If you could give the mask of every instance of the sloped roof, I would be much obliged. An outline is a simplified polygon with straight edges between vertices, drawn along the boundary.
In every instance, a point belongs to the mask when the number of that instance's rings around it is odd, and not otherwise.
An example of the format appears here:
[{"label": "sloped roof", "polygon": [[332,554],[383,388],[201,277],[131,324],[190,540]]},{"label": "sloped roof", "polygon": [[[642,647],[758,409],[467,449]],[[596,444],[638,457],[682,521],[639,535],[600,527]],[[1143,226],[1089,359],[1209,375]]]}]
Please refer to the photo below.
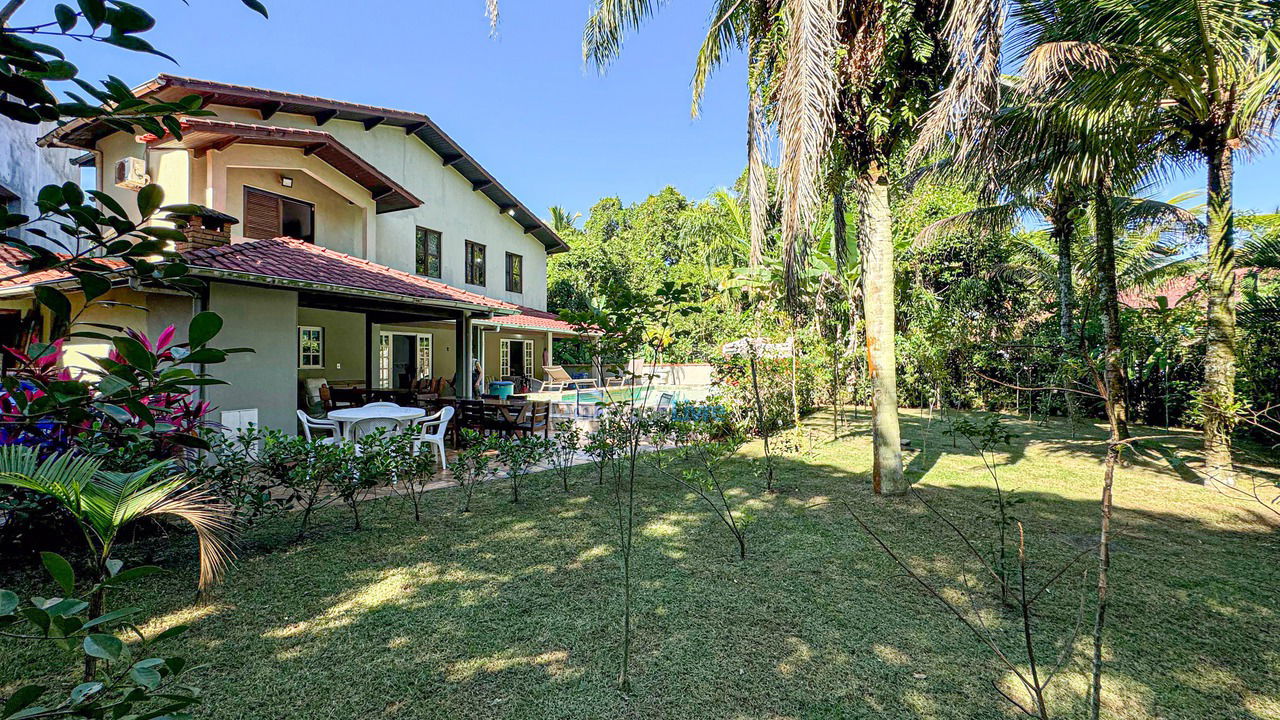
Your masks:
[{"label": "sloped roof", "polygon": [[[362,122],[367,130],[382,125],[398,127],[418,138],[441,158],[444,165],[450,166],[472,184],[473,190],[484,193],[501,211],[506,212],[530,234],[543,243],[549,254],[568,250],[568,246],[559,235],[513,195],[427,115],[318,97],[164,74],[160,74],[154,79],[134,88],[136,96],[154,96],[162,100],[175,100],[192,93],[203,96],[205,103],[255,109],[265,121],[278,112],[313,116],[318,128],[334,118]],[[99,119],[75,119],[47,135],[40,143],[92,149],[98,139],[117,131]]]},{"label": "sloped roof", "polygon": [[[9,246],[0,246],[0,289],[30,286],[71,279],[72,275],[67,271],[60,269],[50,269],[15,277],[10,277],[24,272],[17,265],[31,258],[28,254]],[[112,269],[123,269],[128,267],[126,263],[116,258],[88,258],[94,262]],[[64,259],[71,256],[58,252],[59,257]]]},{"label": "sloped roof", "polygon": [[[298,289],[364,295],[373,294],[409,304],[446,305],[501,315],[519,313],[520,306],[480,295],[433,280],[291,238],[265,239],[186,252],[184,256],[192,275],[266,285],[284,285]],[[20,288],[73,279],[71,273],[63,270],[47,270],[0,282],[0,289]],[[16,265],[27,256],[14,248],[0,247],[0,278],[20,273]],[[127,264],[115,259],[95,260],[114,269],[128,270]]]},{"label": "sloped roof", "polygon": [[513,327],[572,334],[580,334],[579,330],[572,325],[563,321],[556,314],[524,306],[516,305],[520,312],[513,315],[496,316],[486,321],[492,324],[507,327]]},{"label": "sloped roof", "polygon": [[194,275],[206,274],[202,270],[257,276],[269,283],[271,278],[353,290],[404,296],[410,298],[460,304],[510,315],[518,310],[518,306],[350,255],[292,238],[281,237],[273,239],[257,240],[187,252],[184,256]]},{"label": "sloped roof", "polygon": [[198,157],[211,148],[222,148],[237,142],[249,144],[296,148],[325,162],[369,191],[375,201],[378,214],[421,206],[423,202],[394,180],[366,161],[329,133],[320,130],[251,124],[200,117],[181,117],[180,122],[183,133],[181,141],[168,133],[162,137],[146,134],[140,138],[149,145],[158,148],[181,148],[193,150]]}]

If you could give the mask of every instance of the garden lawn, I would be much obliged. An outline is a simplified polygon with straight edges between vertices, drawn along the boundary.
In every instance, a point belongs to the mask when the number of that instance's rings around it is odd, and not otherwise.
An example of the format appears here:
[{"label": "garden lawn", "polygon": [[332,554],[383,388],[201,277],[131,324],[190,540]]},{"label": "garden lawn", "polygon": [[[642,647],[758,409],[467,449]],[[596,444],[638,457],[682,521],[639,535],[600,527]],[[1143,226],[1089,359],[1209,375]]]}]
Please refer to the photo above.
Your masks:
[{"label": "garden lawn", "polygon": [[[875,498],[869,493],[869,444],[864,422],[849,423],[846,436],[832,443],[829,415],[807,422],[816,442],[812,455],[779,460],[780,493],[766,493],[752,466],[760,445],[749,445],[729,467],[736,503],[750,514],[747,560],[739,561],[732,537],[699,500],[649,470],[642,472],[636,547],[635,638],[630,697],[614,690],[618,667],[620,595],[611,495],[581,466],[568,496],[549,473],[533,477],[517,506],[502,482],[478,490],[472,514],[459,514],[460,495],[452,490],[429,492],[421,525],[396,497],[369,502],[359,533],[338,508],[322,512],[316,532],[292,542],[295,517],[269,523],[246,534],[240,560],[207,604],[193,604],[193,544],[186,536],[134,546],[130,562],[149,559],[176,570],[114,601],[142,603],[150,614],[149,633],[183,622],[192,628],[170,651],[209,666],[197,674],[206,699],[195,715],[207,719],[542,718],[798,718],[1001,718],[1015,715],[991,687],[1018,690],[987,649],[892,563],[835,500],[845,500],[895,551],[967,607],[961,584],[971,585],[988,625],[1020,657],[1015,617],[1001,612],[954,535],[913,500]],[[1144,449],[1117,473],[1111,616],[1106,637],[1105,717],[1137,720],[1280,718],[1280,533],[1276,517],[1257,505],[1187,483],[1169,465],[1168,454]],[[1013,511],[1025,526],[1034,580],[1091,545],[1097,524],[1102,430],[1082,425],[1075,441],[1066,422],[1008,421],[1017,438],[997,459],[1002,485],[1022,500]],[[970,532],[984,551],[993,547],[992,484],[977,455],[945,434],[946,422],[904,413],[904,434],[919,451],[908,453],[908,473],[931,503]],[[1044,601],[1037,622],[1043,658],[1078,624],[1083,573],[1096,561],[1090,553]],[[1076,651],[1049,694],[1056,717],[1083,717],[1091,608],[1086,608]],[[49,650],[14,652],[7,643],[0,655],[0,695],[48,663]],[[1276,478],[1274,457],[1246,456],[1255,478]],[[1168,440],[1185,457],[1198,441],[1191,433],[1173,433]]]}]

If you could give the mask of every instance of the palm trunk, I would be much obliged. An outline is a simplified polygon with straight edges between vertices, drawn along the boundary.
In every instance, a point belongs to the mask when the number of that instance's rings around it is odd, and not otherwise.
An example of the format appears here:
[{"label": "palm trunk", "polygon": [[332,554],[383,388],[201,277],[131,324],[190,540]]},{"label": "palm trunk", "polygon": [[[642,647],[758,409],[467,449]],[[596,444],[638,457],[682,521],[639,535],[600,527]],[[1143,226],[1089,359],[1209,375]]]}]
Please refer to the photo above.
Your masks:
[{"label": "palm trunk", "polygon": [[1228,485],[1236,484],[1231,455],[1236,354],[1235,344],[1234,265],[1232,199],[1233,165],[1232,150],[1223,140],[1212,144],[1207,152],[1208,176],[1208,248],[1209,266],[1207,294],[1206,350],[1204,378],[1204,417],[1203,440],[1206,474],[1209,479]]},{"label": "palm trunk", "polygon": [[888,191],[888,177],[874,164],[870,171],[858,179],[863,296],[868,371],[871,389],[873,444],[873,491],[878,494],[898,495],[910,490],[903,471],[896,384],[894,268],[893,261],[892,220]]},{"label": "palm trunk", "polygon": [[[750,231],[749,266],[755,268],[763,264],[767,229],[767,219],[769,195],[761,142],[763,134],[761,126],[763,115],[758,88],[749,87],[747,148],[748,158],[748,175],[747,182]],[[752,84],[748,77],[748,85]]]},{"label": "palm trunk", "polygon": [[1074,221],[1071,215],[1077,201],[1066,191],[1057,191],[1052,201],[1052,208],[1048,214],[1051,225],[1051,236],[1055,242],[1057,257],[1057,294],[1059,317],[1059,334],[1064,347],[1069,347],[1073,344],[1075,299],[1073,280],[1074,267],[1073,260],[1073,245]]},{"label": "palm trunk", "polygon": [[1098,248],[1098,288],[1101,295],[1101,319],[1104,337],[1104,382],[1107,399],[1108,414],[1118,439],[1128,438],[1126,386],[1119,322],[1119,310],[1114,241],[1115,229],[1113,213],[1113,193],[1110,177],[1103,176],[1094,186],[1095,222],[1095,237]]}]

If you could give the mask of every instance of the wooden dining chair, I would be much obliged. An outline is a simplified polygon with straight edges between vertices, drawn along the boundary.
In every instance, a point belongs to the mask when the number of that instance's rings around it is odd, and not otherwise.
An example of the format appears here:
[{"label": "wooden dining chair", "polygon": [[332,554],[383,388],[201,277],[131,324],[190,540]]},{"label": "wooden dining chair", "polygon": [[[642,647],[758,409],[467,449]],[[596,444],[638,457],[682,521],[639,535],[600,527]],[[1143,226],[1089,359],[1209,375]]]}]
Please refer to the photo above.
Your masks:
[{"label": "wooden dining chair", "polygon": [[516,428],[522,435],[535,435],[541,432],[545,438],[549,438],[551,407],[550,402],[530,402],[523,407],[520,415],[516,422]]}]

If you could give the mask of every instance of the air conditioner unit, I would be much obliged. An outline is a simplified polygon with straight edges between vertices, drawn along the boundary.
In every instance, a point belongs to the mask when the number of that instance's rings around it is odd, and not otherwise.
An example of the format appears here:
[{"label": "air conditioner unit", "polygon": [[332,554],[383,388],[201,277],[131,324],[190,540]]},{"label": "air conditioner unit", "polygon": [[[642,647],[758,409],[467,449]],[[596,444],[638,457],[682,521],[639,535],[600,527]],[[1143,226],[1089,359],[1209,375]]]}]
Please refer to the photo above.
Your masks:
[{"label": "air conditioner unit", "polygon": [[117,162],[115,169],[115,185],[124,189],[138,190],[150,183],[150,177],[146,173],[145,160],[135,157],[127,157]]}]

